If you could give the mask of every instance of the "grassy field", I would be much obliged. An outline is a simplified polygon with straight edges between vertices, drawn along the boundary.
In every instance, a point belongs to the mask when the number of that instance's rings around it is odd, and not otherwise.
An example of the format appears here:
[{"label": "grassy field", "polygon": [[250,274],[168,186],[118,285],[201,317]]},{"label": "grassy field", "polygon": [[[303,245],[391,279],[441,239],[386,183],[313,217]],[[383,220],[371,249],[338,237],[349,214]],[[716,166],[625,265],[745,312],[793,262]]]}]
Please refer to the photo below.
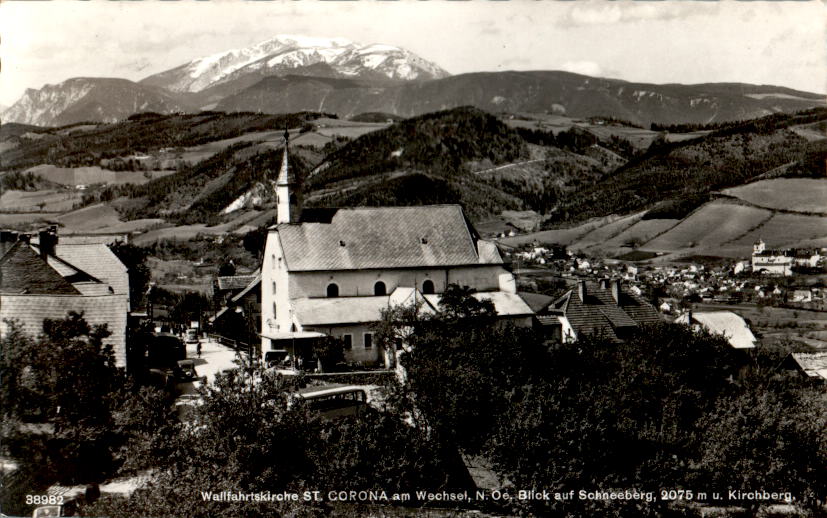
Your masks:
[{"label": "grassy field", "polygon": [[[812,213],[827,214],[827,179],[785,178],[764,180],[724,190],[724,193],[762,207],[790,211]],[[783,196],[778,195],[783,192]]]},{"label": "grassy field", "polygon": [[142,184],[154,179],[174,173],[174,170],[142,171],[113,171],[96,167],[63,168],[50,165],[41,165],[30,168],[26,171],[52,182],[69,186],[95,184],[99,183],[110,184],[123,184],[127,183]]},{"label": "grassy field", "polygon": [[0,196],[0,206],[4,211],[48,212],[52,213],[57,212],[64,212],[72,209],[75,203],[81,202],[82,192],[71,190],[57,189],[28,192],[28,191],[9,190],[4,192]]},{"label": "grassy field", "polygon": [[652,251],[671,251],[687,248],[717,246],[736,239],[769,220],[773,214],[769,211],[763,210],[722,201],[714,201],[708,203],[685,219],[675,227],[646,243],[641,248]]},{"label": "grassy field", "polygon": [[631,243],[643,244],[658,235],[677,225],[680,221],[672,219],[652,219],[638,221],[620,233],[609,239],[604,244],[605,247],[624,247]]},{"label": "grassy field", "polygon": [[806,246],[801,243],[811,240],[827,238],[827,217],[821,216],[808,216],[789,214],[776,214],[760,227],[732,242],[731,244],[750,248],[759,238],[766,242],[769,247],[787,247]]},{"label": "grassy field", "polygon": [[602,247],[612,238],[624,232],[634,225],[639,222],[644,213],[639,213],[624,217],[595,229],[578,240],[571,248],[582,249],[593,247]]}]

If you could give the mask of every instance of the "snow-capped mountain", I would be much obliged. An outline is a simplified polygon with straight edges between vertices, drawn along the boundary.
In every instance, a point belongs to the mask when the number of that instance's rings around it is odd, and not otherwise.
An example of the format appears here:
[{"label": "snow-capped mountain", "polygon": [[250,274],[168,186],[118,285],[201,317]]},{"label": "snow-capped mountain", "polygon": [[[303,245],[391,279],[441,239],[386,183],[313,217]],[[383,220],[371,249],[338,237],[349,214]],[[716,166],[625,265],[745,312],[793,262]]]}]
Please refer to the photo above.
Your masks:
[{"label": "snow-capped mountain", "polygon": [[21,98],[3,113],[3,122],[15,122],[46,126],[57,126],[83,121],[113,122],[125,118],[134,113],[148,111],[167,113],[190,109],[172,94],[148,85],[142,85],[125,79],[109,78],[72,78],[56,85],[48,84],[39,90],[27,89]]},{"label": "snow-capped mountain", "polygon": [[285,74],[292,70],[322,63],[330,66],[335,73],[345,77],[381,78],[399,80],[423,80],[441,78],[449,75],[445,70],[404,49],[388,45],[376,44],[363,45],[343,38],[323,38],[289,35],[279,35],[271,39],[246,48],[231,50],[196,59],[179,67],[144,78],[142,83],[166,88],[176,92],[196,92],[249,75],[260,76]]}]

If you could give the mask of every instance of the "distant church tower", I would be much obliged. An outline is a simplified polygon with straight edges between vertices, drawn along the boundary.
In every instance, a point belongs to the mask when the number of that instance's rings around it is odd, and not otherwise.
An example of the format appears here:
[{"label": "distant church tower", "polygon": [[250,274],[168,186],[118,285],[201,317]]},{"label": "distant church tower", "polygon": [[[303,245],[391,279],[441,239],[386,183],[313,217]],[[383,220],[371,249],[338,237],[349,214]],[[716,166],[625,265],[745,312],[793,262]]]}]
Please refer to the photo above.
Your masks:
[{"label": "distant church tower", "polygon": [[289,165],[288,156],[289,133],[285,128],[284,137],[284,145],[283,158],[276,184],[277,212],[276,224],[287,223],[297,223],[301,209],[302,199],[301,187],[296,176]]}]

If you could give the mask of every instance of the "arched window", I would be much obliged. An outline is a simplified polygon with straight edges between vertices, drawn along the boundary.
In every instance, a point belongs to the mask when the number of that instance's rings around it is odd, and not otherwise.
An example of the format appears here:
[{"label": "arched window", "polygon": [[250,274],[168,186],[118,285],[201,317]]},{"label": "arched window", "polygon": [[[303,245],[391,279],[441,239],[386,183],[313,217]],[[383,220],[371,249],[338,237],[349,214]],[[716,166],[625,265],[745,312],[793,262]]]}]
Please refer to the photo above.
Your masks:
[{"label": "arched window", "polygon": [[275,294],[276,292],[276,283],[274,280],[272,283],[272,293]]},{"label": "arched window", "polygon": [[377,281],[374,286],[374,295],[378,296],[382,296],[387,294],[386,290],[386,286],[384,282],[380,281]]},{"label": "arched window", "polygon": [[339,289],[338,285],[334,283],[330,283],[327,287],[327,297],[338,297],[339,295]]},{"label": "arched window", "polygon": [[434,294],[435,290],[433,281],[429,280],[425,280],[423,283],[422,288],[422,293],[425,294]]},{"label": "arched window", "polygon": [[272,306],[273,312],[273,318],[276,318],[277,314],[277,306],[275,302],[274,302]]}]

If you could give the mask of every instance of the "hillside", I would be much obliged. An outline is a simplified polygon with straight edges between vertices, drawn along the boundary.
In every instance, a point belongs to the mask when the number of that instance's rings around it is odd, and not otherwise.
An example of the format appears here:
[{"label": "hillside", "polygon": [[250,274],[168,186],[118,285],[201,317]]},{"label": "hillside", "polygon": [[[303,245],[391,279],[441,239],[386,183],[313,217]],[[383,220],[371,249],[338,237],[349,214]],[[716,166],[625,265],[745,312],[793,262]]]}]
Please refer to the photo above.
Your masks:
[{"label": "hillside", "polygon": [[823,95],[797,91],[781,87],[740,84],[659,85],[598,78],[558,71],[518,72],[510,71],[463,74],[427,81],[391,85],[330,82],[324,78],[296,77],[288,82],[267,78],[221,101],[217,106],[223,110],[275,111],[322,110],[348,117],[364,112],[378,111],[409,117],[448,108],[470,105],[491,113],[553,113],[581,118],[600,116],[626,120],[646,126],[650,124],[704,123],[745,120],[781,112],[789,113],[826,104]]},{"label": "hillside", "polygon": [[[200,59],[138,82],[109,78],[76,78],[28,92],[4,114],[4,121],[52,126],[83,121],[118,121],[143,110],[162,113],[195,112],[206,109],[276,113],[304,111],[325,111],[346,118],[368,112],[378,112],[407,117],[468,105],[493,113],[519,113],[554,114],[577,118],[600,117],[625,121],[648,128],[652,123],[668,127],[747,120],[777,113],[789,113],[826,105],[823,95],[773,86],[727,83],[686,85],[642,83],[592,77],[560,71],[513,71],[469,73],[446,77],[446,72],[400,49],[383,46],[370,46],[360,49],[331,48],[329,57],[304,47],[269,57],[265,48],[252,51],[230,51]],[[346,66],[324,61],[334,55],[349,56],[356,60]]]},{"label": "hillside", "polygon": [[275,115],[244,113],[226,114],[214,112],[202,112],[197,114],[165,115],[147,113],[131,116],[126,120],[113,124],[91,125],[66,135],[61,128],[42,130],[33,138],[19,138],[19,144],[4,151],[0,148],[0,157],[4,170],[21,170],[35,165],[48,164],[65,167],[98,166],[101,160],[157,151],[166,148],[178,148],[202,144],[240,136],[249,133],[300,127],[307,122],[323,115],[316,113],[302,113]]},{"label": "hillside", "polygon": [[562,198],[546,224],[551,225],[613,214],[622,214],[650,208],[659,203],[665,204],[657,209],[668,215],[670,210],[677,211],[676,217],[681,217],[704,202],[711,192],[742,184],[776,168],[787,166],[787,175],[802,176],[824,176],[824,161],[817,158],[824,155],[824,143],[809,140],[791,131],[790,127],[801,123],[827,119],[827,109],[818,109],[791,116],[778,115],[765,118],[683,142],[655,142],[645,154],[630,161],[605,178],[582,190]]},{"label": "hillside", "polygon": [[145,111],[168,113],[188,111],[194,108],[186,99],[164,89],[115,78],[87,78],[81,77],[67,80],[59,84],[45,86],[39,90],[27,89],[22,97],[3,113],[3,121],[8,122],[16,122],[46,126],[60,126],[83,121],[114,122],[124,119],[135,113]]}]

